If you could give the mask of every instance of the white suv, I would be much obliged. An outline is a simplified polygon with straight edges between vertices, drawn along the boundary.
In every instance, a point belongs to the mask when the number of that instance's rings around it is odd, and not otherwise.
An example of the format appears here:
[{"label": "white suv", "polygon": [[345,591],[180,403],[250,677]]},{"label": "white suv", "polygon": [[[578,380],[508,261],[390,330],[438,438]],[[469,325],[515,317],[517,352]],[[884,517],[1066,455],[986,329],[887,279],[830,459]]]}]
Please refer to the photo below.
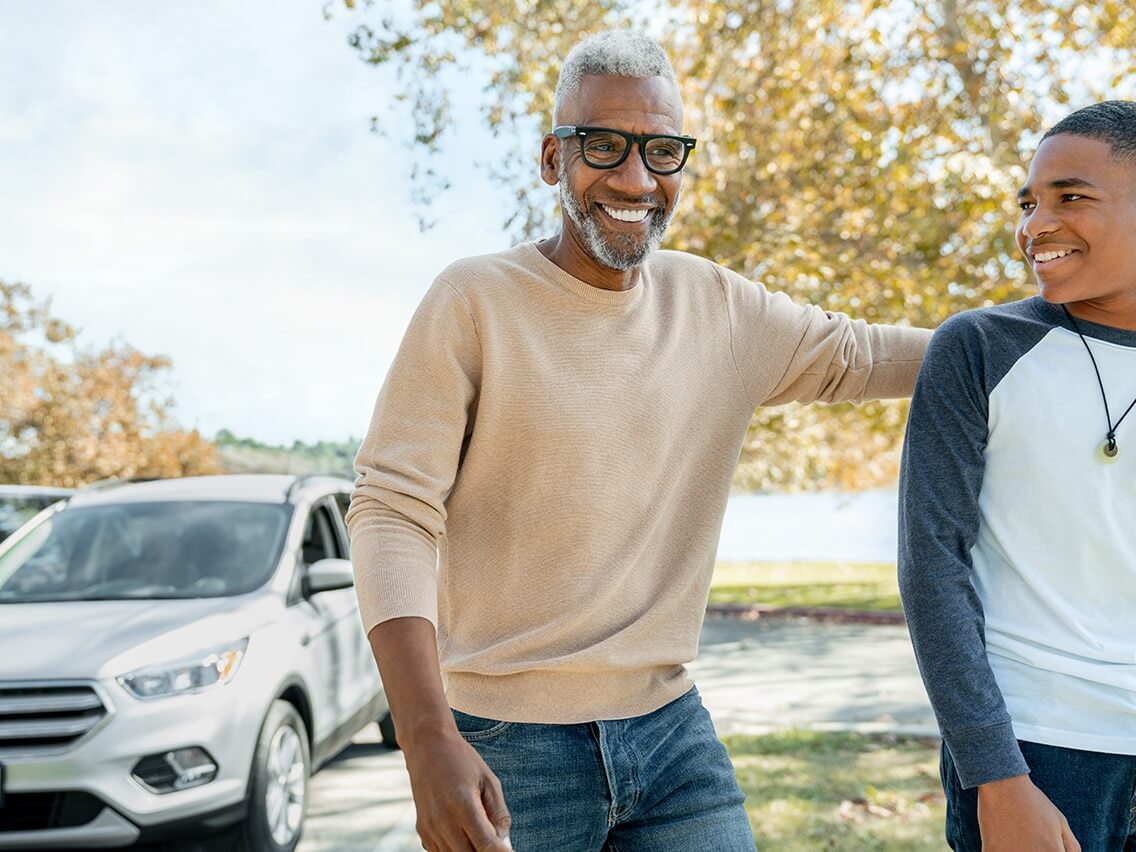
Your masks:
[{"label": "white suv", "polygon": [[385,741],[392,745],[394,735],[378,675],[357,612],[343,516],[352,485],[342,479],[262,475],[202,477],[91,487],[42,512],[0,545],[0,729],[0,849],[106,848],[184,838],[192,832],[222,833],[244,850],[294,850],[302,831],[309,774],[338,752],[366,723],[378,721]]}]

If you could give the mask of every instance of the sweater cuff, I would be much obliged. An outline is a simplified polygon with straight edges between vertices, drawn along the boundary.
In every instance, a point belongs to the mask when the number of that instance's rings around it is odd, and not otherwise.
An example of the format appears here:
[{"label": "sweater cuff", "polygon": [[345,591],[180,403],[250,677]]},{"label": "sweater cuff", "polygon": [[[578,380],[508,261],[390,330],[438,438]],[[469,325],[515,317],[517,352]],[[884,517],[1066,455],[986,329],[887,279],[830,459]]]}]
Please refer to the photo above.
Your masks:
[{"label": "sweater cuff", "polygon": [[1029,768],[1023,757],[1010,721],[996,725],[952,734],[943,734],[956,768],[961,786],[966,789],[1005,778],[1029,773]]},{"label": "sweater cuff", "polygon": [[394,618],[416,616],[426,619],[437,628],[438,618],[437,595],[437,549],[411,536],[394,537],[379,529],[365,528],[356,532],[351,541],[351,557],[355,578],[355,590],[359,604],[359,610],[365,633],[369,633],[375,625]]}]

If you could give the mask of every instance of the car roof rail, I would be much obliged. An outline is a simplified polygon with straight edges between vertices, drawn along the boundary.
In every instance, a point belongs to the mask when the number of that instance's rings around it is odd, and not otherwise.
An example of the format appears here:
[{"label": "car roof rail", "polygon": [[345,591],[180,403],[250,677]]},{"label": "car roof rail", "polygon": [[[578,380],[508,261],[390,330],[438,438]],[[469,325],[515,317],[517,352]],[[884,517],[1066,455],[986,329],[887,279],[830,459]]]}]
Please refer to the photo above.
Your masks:
[{"label": "car roof rail", "polygon": [[289,486],[285,495],[285,501],[290,500],[299,489],[312,480],[327,479],[337,479],[341,480],[347,478],[344,474],[332,472],[325,471],[321,472],[309,472],[295,475],[293,481]]}]

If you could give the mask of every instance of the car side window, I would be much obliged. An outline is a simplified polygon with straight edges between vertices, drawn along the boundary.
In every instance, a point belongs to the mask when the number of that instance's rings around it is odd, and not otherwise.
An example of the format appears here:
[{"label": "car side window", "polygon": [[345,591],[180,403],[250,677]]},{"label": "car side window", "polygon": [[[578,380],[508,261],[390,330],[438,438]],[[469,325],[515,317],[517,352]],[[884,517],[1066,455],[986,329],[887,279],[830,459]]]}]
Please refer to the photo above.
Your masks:
[{"label": "car side window", "polygon": [[350,506],[351,498],[351,494],[342,492],[334,494],[334,500],[341,516],[346,522],[346,515]]},{"label": "car side window", "polygon": [[350,559],[350,540],[346,522],[346,516],[350,505],[351,493],[338,492],[331,496],[330,503],[337,509],[333,513],[335,522],[335,531],[345,558]]},{"label": "car side window", "polygon": [[309,565],[324,558],[344,558],[326,505],[321,504],[314,507],[309,515],[305,529],[302,547],[302,557],[304,562]]}]

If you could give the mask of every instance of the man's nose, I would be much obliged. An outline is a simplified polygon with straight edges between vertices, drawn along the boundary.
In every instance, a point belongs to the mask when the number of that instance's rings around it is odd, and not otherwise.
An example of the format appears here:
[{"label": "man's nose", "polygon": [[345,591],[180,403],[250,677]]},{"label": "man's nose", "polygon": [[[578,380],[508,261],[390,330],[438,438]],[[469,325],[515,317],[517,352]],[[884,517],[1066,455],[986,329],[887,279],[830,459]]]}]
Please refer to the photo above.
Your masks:
[{"label": "man's nose", "polygon": [[622,163],[612,171],[612,175],[608,184],[630,195],[640,195],[653,191],[657,186],[656,176],[647,169],[639,146],[636,142]]}]

